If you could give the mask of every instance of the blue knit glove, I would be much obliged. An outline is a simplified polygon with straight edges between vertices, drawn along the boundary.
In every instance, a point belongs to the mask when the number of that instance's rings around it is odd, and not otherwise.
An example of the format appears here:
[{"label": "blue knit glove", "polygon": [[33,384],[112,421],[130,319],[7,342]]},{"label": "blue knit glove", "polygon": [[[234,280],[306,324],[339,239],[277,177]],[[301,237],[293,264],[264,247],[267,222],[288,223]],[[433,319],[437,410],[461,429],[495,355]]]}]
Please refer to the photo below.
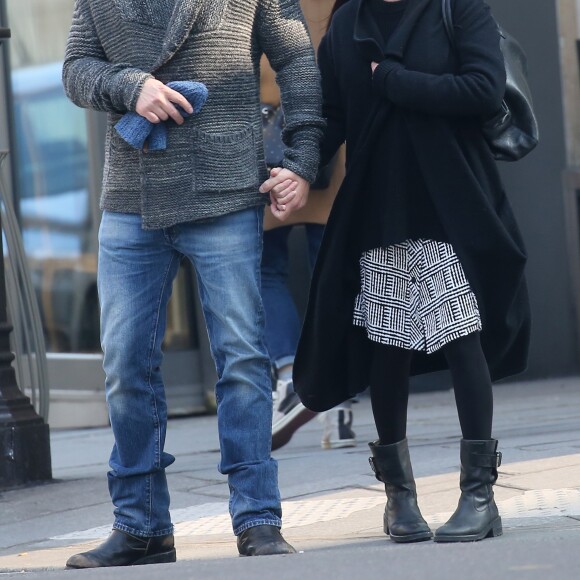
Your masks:
[{"label": "blue knit glove", "polygon": [[[148,150],[152,151],[159,150],[165,150],[167,146],[167,121],[159,123],[152,123],[134,111],[125,114],[115,126],[116,131],[128,144],[137,149],[143,149],[146,140],[148,140]],[[192,104],[194,114],[199,112],[207,99],[208,92],[207,88],[203,83],[188,81],[171,81],[166,86],[180,93]],[[183,110],[179,105],[175,105],[183,117],[188,117],[189,113]]]}]

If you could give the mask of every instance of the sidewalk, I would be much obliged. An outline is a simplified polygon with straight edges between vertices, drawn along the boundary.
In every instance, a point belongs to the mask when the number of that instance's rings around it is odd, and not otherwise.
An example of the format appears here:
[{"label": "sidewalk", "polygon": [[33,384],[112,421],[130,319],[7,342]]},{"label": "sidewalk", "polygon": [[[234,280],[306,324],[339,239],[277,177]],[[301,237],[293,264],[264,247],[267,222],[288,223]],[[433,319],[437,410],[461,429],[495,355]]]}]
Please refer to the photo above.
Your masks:
[{"label": "sidewalk", "polygon": [[[547,548],[565,533],[580,539],[580,377],[497,386],[496,391],[496,414],[494,434],[499,440],[504,459],[495,491],[506,536],[512,536],[516,546],[525,547],[525,531],[541,530]],[[315,419],[301,429],[286,447],[274,453],[279,462],[285,538],[312,559],[332,563],[339,547],[345,553],[355,546],[371,559],[376,548],[391,544],[382,533],[382,514],[385,502],[383,487],[374,478],[367,463],[368,449],[366,442],[376,438],[369,399],[364,396],[354,408],[358,447],[341,450],[320,449],[321,424]],[[112,438],[108,429],[53,432],[51,437],[54,483],[0,494],[0,572],[62,569],[69,555],[92,548],[106,537],[110,529],[111,513],[105,475]],[[231,566],[254,559],[239,559],[227,512],[228,485],[216,468],[219,457],[215,416],[171,420],[166,448],[178,458],[168,472],[179,562],[204,561],[208,578],[212,576],[211,561],[235,559]],[[434,528],[443,523],[454,509],[458,498],[459,430],[451,391],[411,395],[409,438],[422,513]],[[479,543],[485,551],[501,545],[503,538]],[[570,564],[559,559],[557,565],[571,565],[578,555],[570,552]],[[333,574],[337,578],[353,578],[352,570],[347,575]],[[419,552],[406,551],[401,557]],[[567,577],[545,574],[547,578]]]}]

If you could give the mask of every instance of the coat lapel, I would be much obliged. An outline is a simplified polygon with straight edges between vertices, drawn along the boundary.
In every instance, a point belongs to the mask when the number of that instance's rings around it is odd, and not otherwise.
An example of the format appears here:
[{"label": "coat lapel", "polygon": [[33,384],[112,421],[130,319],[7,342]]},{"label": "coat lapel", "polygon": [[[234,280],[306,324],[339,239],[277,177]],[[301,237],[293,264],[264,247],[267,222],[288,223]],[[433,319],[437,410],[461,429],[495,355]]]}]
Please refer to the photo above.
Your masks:
[{"label": "coat lapel", "polygon": [[383,58],[383,52],[378,41],[381,37],[381,33],[368,8],[366,0],[359,0],[354,28],[354,40],[357,44],[367,59],[371,61],[380,62]]},{"label": "coat lapel", "polygon": [[389,40],[385,56],[399,59],[403,59],[404,50],[417,22],[427,7],[433,0],[408,0],[409,3],[403,15],[399,24]]},{"label": "coat lapel", "polygon": [[192,28],[198,16],[204,1],[210,0],[176,0],[159,56],[151,70],[152,72],[158,69],[170,60],[187,39]]},{"label": "coat lapel", "polygon": [[367,57],[378,62],[386,57],[402,59],[405,47],[409,39],[417,21],[432,0],[409,0],[400,22],[388,42],[387,50],[384,54],[379,44],[380,32],[367,6],[367,0],[359,0],[359,4],[354,29],[354,39],[359,45]]}]

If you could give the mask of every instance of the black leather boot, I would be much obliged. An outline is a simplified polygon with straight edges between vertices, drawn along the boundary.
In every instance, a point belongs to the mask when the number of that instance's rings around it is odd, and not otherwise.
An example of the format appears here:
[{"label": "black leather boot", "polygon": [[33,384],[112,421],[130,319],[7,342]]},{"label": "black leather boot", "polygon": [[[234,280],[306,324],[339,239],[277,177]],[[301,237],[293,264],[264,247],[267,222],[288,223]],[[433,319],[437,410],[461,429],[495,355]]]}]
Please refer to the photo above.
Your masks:
[{"label": "black leather boot", "polygon": [[434,541],[439,542],[457,542],[476,541],[491,537],[502,535],[502,522],[494,498],[492,487],[498,476],[497,468],[501,465],[501,453],[496,452],[498,441],[493,440],[461,440],[461,471],[460,482],[461,494],[457,509],[446,524],[436,530]]},{"label": "black leather boot", "polygon": [[296,553],[296,550],[289,544],[283,538],[278,527],[271,525],[258,525],[245,530],[238,536],[237,541],[238,551],[241,556],[255,556],[268,555],[291,554]]},{"label": "black leather boot", "polygon": [[168,563],[177,561],[173,535],[168,535],[157,537],[142,538],[114,529],[106,541],[95,549],[70,557],[66,564],[67,568],[91,568],[121,566],[142,565],[158,563]]},{"label": "black leather boot", "polygon": [[380,445],[379,441],[368,443],[373,455],[369,461],[377,479],[385,484],[385,489],[388,500],[384,511],[384,531],[395,542],[403,543],[423,541],[431,539],[433,535],[427,523],[421,515],[417,502],[416,488],[414,480],[408,447],[407,438],[397,443],[389,445]]}]

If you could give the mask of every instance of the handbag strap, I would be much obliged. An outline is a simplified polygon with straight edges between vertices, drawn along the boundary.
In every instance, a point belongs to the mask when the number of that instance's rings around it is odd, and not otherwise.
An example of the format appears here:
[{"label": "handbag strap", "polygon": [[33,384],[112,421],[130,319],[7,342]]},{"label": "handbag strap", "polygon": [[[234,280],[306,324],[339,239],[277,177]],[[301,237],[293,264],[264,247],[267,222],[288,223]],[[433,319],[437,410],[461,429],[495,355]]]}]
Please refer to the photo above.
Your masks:
[{"label": "handbag strap", "polygon": [[451,45],[456,50],[456,44],[454,31],[453,18],[452,13],[451,0],[442,0],[442,14],[444,26]]}]

